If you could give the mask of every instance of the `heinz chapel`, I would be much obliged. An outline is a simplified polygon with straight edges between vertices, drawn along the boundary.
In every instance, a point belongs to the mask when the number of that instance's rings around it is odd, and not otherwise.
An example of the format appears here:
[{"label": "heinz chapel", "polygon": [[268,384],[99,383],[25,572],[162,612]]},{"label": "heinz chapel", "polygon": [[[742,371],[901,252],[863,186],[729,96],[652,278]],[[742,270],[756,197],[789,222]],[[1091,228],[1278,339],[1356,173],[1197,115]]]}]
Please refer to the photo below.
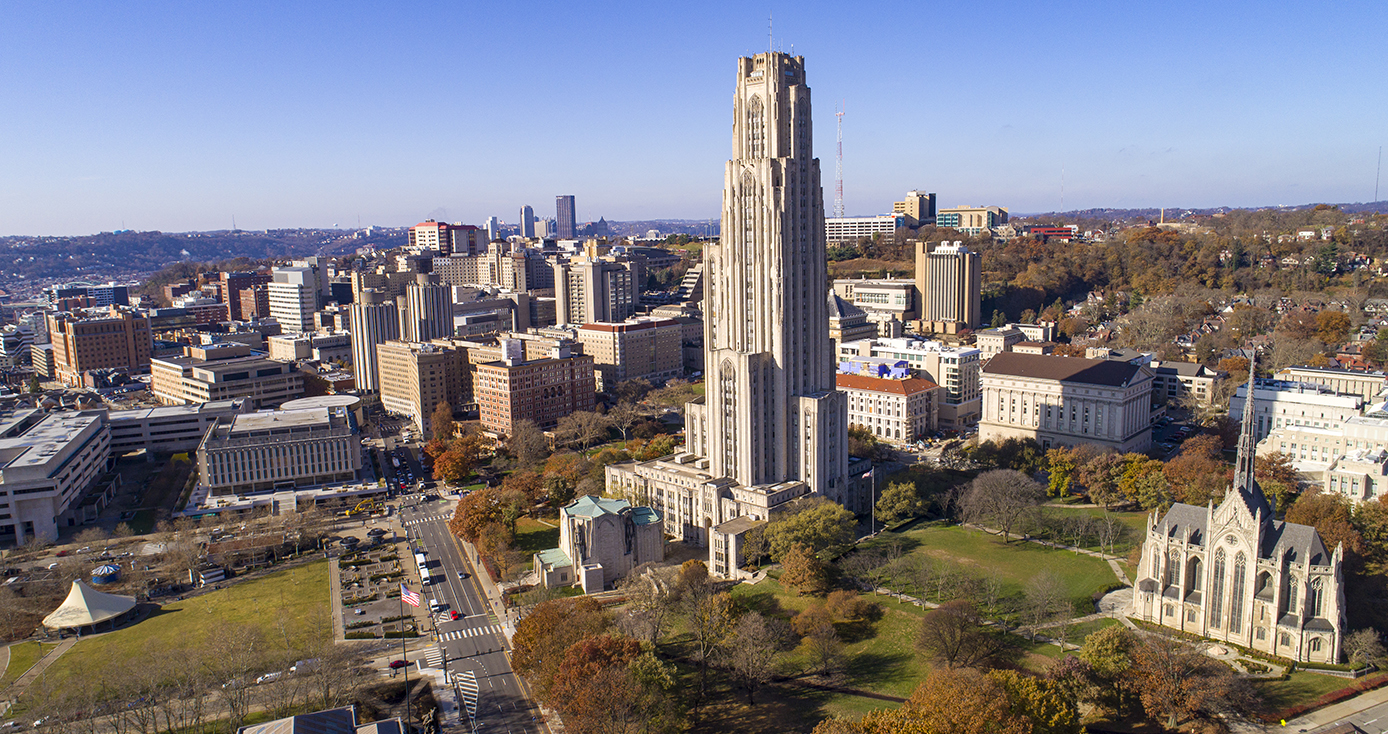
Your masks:
[{"label": "heinz chapel", "polygon": [[1130,617],[1302,662],[1334,663],[1340,660],[1345,623],[1341,546],[1329,552],[1314,527],[1278,521],[1254,476],[1253,400],[1248,400],[1244,413],[1233,485],[1218,506],[1173,505],[1163,516],[1150,515]]}]

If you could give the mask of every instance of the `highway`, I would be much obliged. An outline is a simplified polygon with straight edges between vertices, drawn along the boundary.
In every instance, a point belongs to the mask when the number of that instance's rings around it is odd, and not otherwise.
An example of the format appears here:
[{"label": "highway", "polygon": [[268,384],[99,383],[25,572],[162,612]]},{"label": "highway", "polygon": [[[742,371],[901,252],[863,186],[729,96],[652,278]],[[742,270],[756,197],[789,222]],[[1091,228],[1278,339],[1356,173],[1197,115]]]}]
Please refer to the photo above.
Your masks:
[{"label": "highway", "polygon": [[[453,510],[452,503],[444,501],[420,501],[418,494],[403,498],[400,517],[412,546],[426,551],[433,583],[421,590],[426,606],[434,599],[444,605],[444,610],[431,616],[449,673],[460,674],[468,670],[474,674],[478,690],[477,711],[478,732],[503,732],[513,734],[547,732],[536,706],[527,696],[518,678],[511,669],[500,624],[475,577],[474,569],[450,534],[446,523]],[[449,619],[455,609],[460,617],[456,621]]]}]

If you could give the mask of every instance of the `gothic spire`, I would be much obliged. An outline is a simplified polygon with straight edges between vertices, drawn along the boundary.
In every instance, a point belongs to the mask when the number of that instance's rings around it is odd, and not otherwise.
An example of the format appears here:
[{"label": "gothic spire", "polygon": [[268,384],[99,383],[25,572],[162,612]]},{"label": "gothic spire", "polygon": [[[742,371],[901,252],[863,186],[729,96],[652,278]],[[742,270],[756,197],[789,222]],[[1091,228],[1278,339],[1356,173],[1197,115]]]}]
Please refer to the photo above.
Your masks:
[{"label": "gothic spire", "polygon": [[1254,408],[1255,374],[1257,353],[1255,349],[1250,359],[1249,374],[1245,395],[1232,491],[1237,492],[1244,501],[1250,512],[1256,514],[1260,509],[1265,519],[1272,519],[1272,509],[1255,478],[1256,422]]}]

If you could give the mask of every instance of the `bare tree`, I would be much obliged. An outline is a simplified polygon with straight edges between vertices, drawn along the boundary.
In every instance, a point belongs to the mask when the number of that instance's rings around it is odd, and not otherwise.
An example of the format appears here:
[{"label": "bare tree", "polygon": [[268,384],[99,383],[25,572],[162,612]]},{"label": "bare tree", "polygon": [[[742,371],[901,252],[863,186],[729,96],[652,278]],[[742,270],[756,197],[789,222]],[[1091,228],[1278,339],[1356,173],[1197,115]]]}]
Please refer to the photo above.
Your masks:
[{"label": "bare tree", "polygon": [[511,435],[506,439],[506,448],[516,459],[521,466],[532,466],[544,461],[550,454],[547,440],[533,420],[524,419],[516,422],[513,426]]},{"label": "bare tree", "polygon": [[653,644],[659,641],[671,614],[674,602],[669,582],[656,568],[648,568],[641,573],[633,572],[626,581],[623,587],[627,595],[627,605],[617,624],[628,634],[638,640]]},{"label": "bare tree", "polygon": [[922,620],[916,648],[950,668],[987,666],[999,661],[1009,646],[1002,634],[985,626],[976,608],[970,602],[959,600],[946,603],[926,614]]},{"label": "bare tree", "polygon": [[963,516],[969,522],[993,525],[1002,532],[1005,541],[1010,540],[1011,531],[1024,518],[1025,513],[1042,502],[1045,495],[1042,486],[1019,471],[1007,469],[986,471],[974,479],[960,503]]},{"label": "bare tree", "polygon": [[612,426],[621,432],[623,440],[629,439],[629,430],[644,418],[644,413],[632,402],[622,401],[608,411],[607,416]]},{"label": "bare tree", "polygon": [[1037,627],[1059,616],[1069,617],[1072,612],[1064,581],[1050,570],[1044,570],[1028,579],[1024,591],[1025,601],[1024,614],[1031,631],[1031,636],[1034,640]]},{"label": "bare tree", "polygon": [[725,655],[734,677],[747,694],[749,706],[755,705],[754,695],[757,689],[771,680],[775,672],[777,660],[791,638],[790,625],[779,619],[766,617],[755,611],[746,614],[738,621],[727,641]]},{"label": "bare tree", "polygon": [[208,651],[203,660],[210,678],[221,687],[214,690],[229,713],[231,728],[239,729],[251,707],[254,678],[263,668],[263,660],[265,656],[265,643],[258,627],[251,625],[235,625],[220,630],[218,634],[212,635]]}]

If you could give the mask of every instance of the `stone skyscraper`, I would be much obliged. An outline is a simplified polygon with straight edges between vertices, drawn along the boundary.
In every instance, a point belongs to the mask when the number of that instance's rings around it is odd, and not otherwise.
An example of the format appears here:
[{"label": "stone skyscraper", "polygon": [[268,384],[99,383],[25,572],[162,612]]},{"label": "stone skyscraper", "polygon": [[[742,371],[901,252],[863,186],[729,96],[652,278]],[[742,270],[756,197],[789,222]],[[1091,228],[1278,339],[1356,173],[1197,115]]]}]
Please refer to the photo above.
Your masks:
[{"label": "stone skyscraper", "polygon": [[938,333],[956,334],[962,330],[976,328],[982,324],[981,297],[981,260],[979,255],[957,242],[923,243],[918,246],[915,264],[915,287],[922,330]]},{"label": "stone skyscraper", "polygon": [[870,463],[851,465],[847,452],[846,397],[835,389],[833,356],[829,336],[824,216],[819,161],[813,158],[810,91],[805,82],[803,58],[770,52],[738,60],[731,159],[725,167],[721,240],[704,248],[705,398],[685,406],[686,450],[661,460],[607,466],[608,491],[658,509],[670,534],[687,541],[710,544],[710,568],[728,576],[736,566],[735,537],[775,514],[792,500],[814,493],[865,514],[871,481]]}]

